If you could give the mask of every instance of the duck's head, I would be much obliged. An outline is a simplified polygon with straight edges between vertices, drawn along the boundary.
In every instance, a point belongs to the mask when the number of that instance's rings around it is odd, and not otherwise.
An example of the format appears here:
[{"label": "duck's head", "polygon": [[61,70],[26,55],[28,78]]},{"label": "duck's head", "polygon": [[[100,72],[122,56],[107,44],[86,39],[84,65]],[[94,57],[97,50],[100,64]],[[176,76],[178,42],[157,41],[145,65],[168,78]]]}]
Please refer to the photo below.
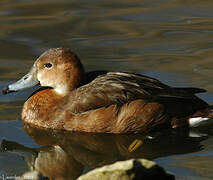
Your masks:
[{"label": "duck's head", "polygon": [[42,86],[49,87],[53,88],[56,92],[62,95],[66,95],[70,91],[74,89],[79,86],[79,85],[83,79],[84,74],[84,70],[82,65],[78,57],[72,52],[66,48],[54,48],[45,52],[36,60],[28,74],[27,74],[15,83],[9,85],[3,89],[3,95],[8,93],[23,90],[35,86],[39,84]]}]

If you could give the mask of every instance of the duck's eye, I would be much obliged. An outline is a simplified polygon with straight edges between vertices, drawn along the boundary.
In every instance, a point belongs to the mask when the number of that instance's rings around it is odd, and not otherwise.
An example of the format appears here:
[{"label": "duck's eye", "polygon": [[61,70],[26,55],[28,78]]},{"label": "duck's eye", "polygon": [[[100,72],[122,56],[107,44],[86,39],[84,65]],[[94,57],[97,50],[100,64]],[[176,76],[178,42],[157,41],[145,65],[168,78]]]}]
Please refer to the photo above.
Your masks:
[{"label": "duck's eye", "polygon": [[44,64],[44,67],[49,68],[53,67],[52,66],[52,64],[51,63],[48,63]]}]

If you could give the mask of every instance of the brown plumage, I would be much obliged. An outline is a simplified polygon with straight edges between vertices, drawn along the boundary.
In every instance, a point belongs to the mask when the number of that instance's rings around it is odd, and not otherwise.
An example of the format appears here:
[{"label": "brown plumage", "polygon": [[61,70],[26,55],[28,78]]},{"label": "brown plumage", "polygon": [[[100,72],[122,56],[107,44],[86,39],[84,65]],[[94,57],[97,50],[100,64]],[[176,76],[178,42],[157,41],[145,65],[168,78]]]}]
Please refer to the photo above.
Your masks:
[{"label": "brown plumage", "polygon": [[[171,127],[175,128],[183,126],[188,126],[188,121],[190,117],[211,117],[212,113],[208,104],[196,96],[195,93],[205,92],[205,90],[196,88],[174,88],[164,84],[158,80],[150,77],[132,73],[122,72],[111,72],[101,71],[85,73],[82,65],[78,57],[68,49],[64,48],[55,48],[47,51],[37,59],[33,67],[27,77],[32,77],[34,82],[38,82],[43,86],[47,86],[51,88],[43,88],[34,94],[25,102],[22,113],[22,120],[38,126],[54,129],[62,129],[74,131],[114,133],[134,133],[147,132],[154,129],[166,127]],[[4,90],[4,92],[17,91],[22,79],[18,83],[14,83]]]}]

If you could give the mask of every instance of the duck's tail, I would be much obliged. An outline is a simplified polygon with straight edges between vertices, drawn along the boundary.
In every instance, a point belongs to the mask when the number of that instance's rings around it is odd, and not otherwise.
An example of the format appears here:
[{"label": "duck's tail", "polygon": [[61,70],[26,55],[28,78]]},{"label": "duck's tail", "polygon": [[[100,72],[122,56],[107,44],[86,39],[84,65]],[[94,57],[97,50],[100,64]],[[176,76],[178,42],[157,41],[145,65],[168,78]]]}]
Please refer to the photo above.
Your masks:
[{"label": "duck's tail", "polygon": [[199,111],[197,111],[191,118],[190,116],[189,122],[189,126],[195,128],[193,127],[198,127],[210,125],[213,125],[213,105],[212,105],[207,108],[203,110]]}]

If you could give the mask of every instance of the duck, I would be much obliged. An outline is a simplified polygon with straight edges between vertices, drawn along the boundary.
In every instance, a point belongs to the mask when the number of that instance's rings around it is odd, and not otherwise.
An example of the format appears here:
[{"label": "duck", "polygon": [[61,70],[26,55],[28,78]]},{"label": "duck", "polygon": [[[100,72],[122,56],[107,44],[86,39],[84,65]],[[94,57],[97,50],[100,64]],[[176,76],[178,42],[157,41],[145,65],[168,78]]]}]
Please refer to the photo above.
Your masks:
[{"label": "duck", "polygon": [[139,133],[145,133],[166,128],[196,127],[205,122],[211,121],[213,117],[213,107],[197,96],[196,93],[202,93],[207,91],[201,88],[181,87],[171,87],[154,78],[139,74],[127,72],[119,72],[97,71],[85,72],[83,65],[77,55],[68,48],[51,48],[43,53],[35,62],[29,72],[19,80],[2,89],[3,94],[15,92],[39,85],[42,87],[35,91],[27,100],[23,105],[21,118],[25,122],[37,127],[42,128],[92,133],[112,133],[116,134]]}]

